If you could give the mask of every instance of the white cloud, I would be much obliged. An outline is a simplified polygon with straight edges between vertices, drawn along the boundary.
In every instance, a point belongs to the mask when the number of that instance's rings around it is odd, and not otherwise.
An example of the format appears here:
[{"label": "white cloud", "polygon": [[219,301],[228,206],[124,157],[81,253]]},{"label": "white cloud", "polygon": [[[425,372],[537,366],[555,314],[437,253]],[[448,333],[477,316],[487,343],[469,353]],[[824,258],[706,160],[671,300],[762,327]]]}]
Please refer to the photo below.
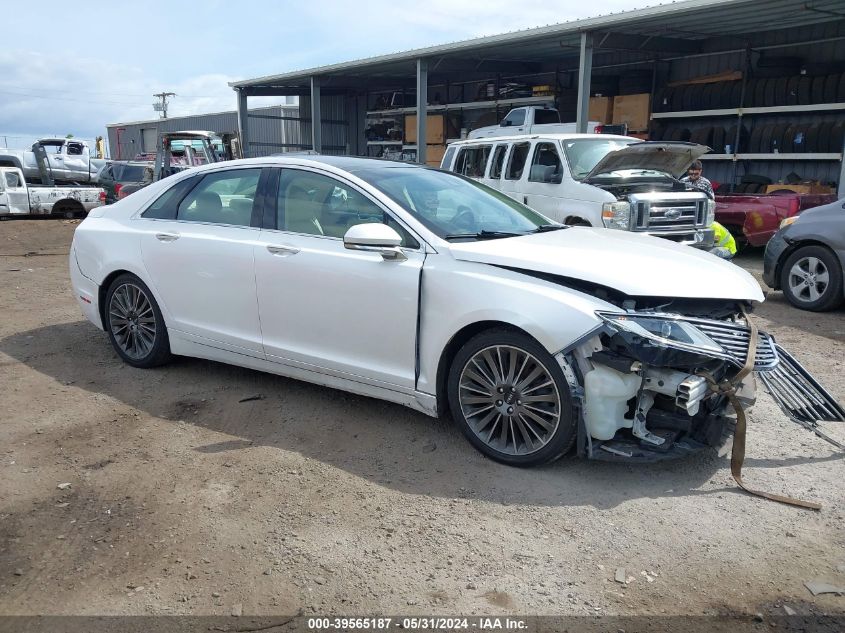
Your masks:
[{"label": "white cloud", "polygon": [[[28,51],[7,51],[0,54],[0,133],[19,135],[21,139],[31,136],[73,134],[77,137],[90,139],[105,134],[105,124],[154,119],[159,115],[153,110],[154,93],[164,91],[175,92],[177,96],[170,99],[168,112],[170,116],[235,110],[236,104],[235,94],[227,84],[236,78],[220,74],[206,74],[164,85],[146,72],[139,69],[125,67],[106,61],[70,56],[58,58]],[[250,106],[279,101],[268,98],[251,100]]]},{"label": "white cloud", "polygon": [[[152,107],[155,92],[176,92],[168,107],[170,116],[235,110],[236,99],[227,82],[263,75],[275,74],[592,16],[655,3],[651,0],[605,0],[600,7],[572,1],[528,0],[516,4],[509,0],[429,0],[423,4],[382,0],[357,3],[315,0],[294,4],[256,3],[243,10],[225,2],[206,3],[197,11],[191,3],[174,3],[175,16],[193,12],[205,26],[193,41],[178,19],[166,20],[154,11],[141,15],[128,31],[124,53],[119,41],[109,49],[60,47],[60,55],[45,47],[28,51],[30,38],[22,35],[27,29],[11,24],[7,48],[0,55],[0,135],[64,135],[70,133],[86,139],[105,133],[105,124],[158,118]],[[47,1],[48,10],[28,4],[22,11],[39,12],[43,28],[63,28],[63,21],[73,24],[83,19],[75,8]],[[89,18],[107,9],[125,21],[136,5],[114,6],[103,2],[87,4]],[[250,107],[280,102],[273,98],[250,98]],[[143,52],[132,39],[143,33]]]}]

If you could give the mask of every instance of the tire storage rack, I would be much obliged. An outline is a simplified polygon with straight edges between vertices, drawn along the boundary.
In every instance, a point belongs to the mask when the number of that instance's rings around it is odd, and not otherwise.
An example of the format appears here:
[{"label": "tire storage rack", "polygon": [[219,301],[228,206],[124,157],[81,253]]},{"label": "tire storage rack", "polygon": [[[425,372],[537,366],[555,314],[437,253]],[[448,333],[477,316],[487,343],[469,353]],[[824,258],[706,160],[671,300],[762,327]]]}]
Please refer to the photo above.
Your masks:
[{"label": "tire storage rack", "polygon": [[[828,161],[827,166],[836,165],[835,172],[840,173],[845,142],[845,72],[817,76],[799,75],[742,79],[670,86],[654,97],[650,139],[694,142],[712,147],[713,152],[702,157],[708,161],[730,161],[733,169],[716,171],[729,176],[730,182],[721,183],[720,192],[763,193],[769,185],[783,178],[788,182],[800,175],[792,173],[785,177],[779,166],[786,161]],[[829,175],[832,170],[820,170]]]}]

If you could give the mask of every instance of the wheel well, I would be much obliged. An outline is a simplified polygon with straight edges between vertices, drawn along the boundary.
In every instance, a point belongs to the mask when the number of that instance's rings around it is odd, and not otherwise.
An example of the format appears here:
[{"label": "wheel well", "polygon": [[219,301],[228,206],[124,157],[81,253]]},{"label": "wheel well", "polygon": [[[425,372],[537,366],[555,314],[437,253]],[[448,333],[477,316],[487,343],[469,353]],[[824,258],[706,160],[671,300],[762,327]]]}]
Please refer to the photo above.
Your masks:
[{"label": "wheel well", "polygon": [[592,226],[590,222],[578,216],[568,216],[563,223],[570,226]]},{"label": "wheel well", "polygon": [[808,239],[790,245],[788,249],[784,251],[775,266],[774,281],[778,286],[774,289],[782,290],[780,279],[784,265],[789,257],[798,250],[804,247],[811,246],[816,246],[821,247],[828,251],[833,255],[835,259],[840,260],[835,252],[826,244],[816,240]]},{"label": "wheel well", "polygon": [[535,340],[531,335],[520,328],[508,323],[493,320],[477,322],[466,326],[454,334],[443,350],[438,365],[436,380],[437,406],[438,416],[443,416],[448,410],[447,382],[449,371],[455,356],[462,346],[473,337],[485,331],[493,329],[506,329],[526,335]]},{"label": "wheel well", "polygon": [[106,294],[112,282],[119,276],[125,274],[133,274],[129,271],[125,270],[117,270],[108,275],[99,286],[98,295],[98,305],[101,322],[104,328],[106,327],[105,312],[105,304]]},{"label": "wheel well", "polygon": [[84,211],[84,207],[80,201],[70,198],[62,199],[53,204],[52,212],[75,211],[73,212],[79,211],[80,212]]}]

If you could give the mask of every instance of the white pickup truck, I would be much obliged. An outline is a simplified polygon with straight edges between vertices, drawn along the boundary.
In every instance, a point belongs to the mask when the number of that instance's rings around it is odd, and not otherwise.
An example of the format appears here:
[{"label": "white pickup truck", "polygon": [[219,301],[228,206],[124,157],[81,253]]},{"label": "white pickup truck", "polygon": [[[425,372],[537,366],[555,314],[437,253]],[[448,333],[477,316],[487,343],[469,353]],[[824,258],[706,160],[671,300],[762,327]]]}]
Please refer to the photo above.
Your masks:
[{"label": "white pickup truck", "polygon": [[28,186],[22,171],[16,167],[0,167],[0,218],[15,215],[60,215],[70,218],[85,214],[95,208],[105,204],[105,192],[102,188],[79,186]]},{"label": "white pickup truck", "polygon": [[[97,173],[107,162],[103,159],[92,158],[88,144],[74,139],[46,138],[37,141],[30,150],[0,148],[0,167],[16,167],[22,170],[28,182],[34,183],[51,184],[49,180],[68,183],[93,183],[97,181]],[[43,175],[36,152],[42,152],[42,165],[47,173]]]},{"label": "white pickup truck", "polygon": [[[545,106],[527,106],[513,109],[506,115],[499,125],[486,126],[471,131],[468,135],[469,139],[517,135],[538,134],[571,134],[576,132],[576,123],[562,123],[558,110]],[[598,122],[588,122],[587,133],[600,133],[604,126]]]}]

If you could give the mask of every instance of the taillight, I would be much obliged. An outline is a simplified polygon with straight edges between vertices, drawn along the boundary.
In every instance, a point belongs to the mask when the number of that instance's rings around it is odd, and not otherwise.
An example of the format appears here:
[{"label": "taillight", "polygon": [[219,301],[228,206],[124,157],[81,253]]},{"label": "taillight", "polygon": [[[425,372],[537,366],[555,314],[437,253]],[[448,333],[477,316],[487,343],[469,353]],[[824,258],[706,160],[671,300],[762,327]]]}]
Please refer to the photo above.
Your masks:
[{"label": "taillight", "polygon": [[604,126],[602,125],[596,125],[594,131],[595,134],[602,134]]},{"label": "taillight", "polygon": [[115,183],[114,187],[115,191],[115,194],[118,195],[123,185],[122,183]]},{"label": "taillight", "polygon": [[100,190],[99,197],[98,195],[99,200],[101,203],[105,203],[106,201],[106,193],[104,190]]}]

